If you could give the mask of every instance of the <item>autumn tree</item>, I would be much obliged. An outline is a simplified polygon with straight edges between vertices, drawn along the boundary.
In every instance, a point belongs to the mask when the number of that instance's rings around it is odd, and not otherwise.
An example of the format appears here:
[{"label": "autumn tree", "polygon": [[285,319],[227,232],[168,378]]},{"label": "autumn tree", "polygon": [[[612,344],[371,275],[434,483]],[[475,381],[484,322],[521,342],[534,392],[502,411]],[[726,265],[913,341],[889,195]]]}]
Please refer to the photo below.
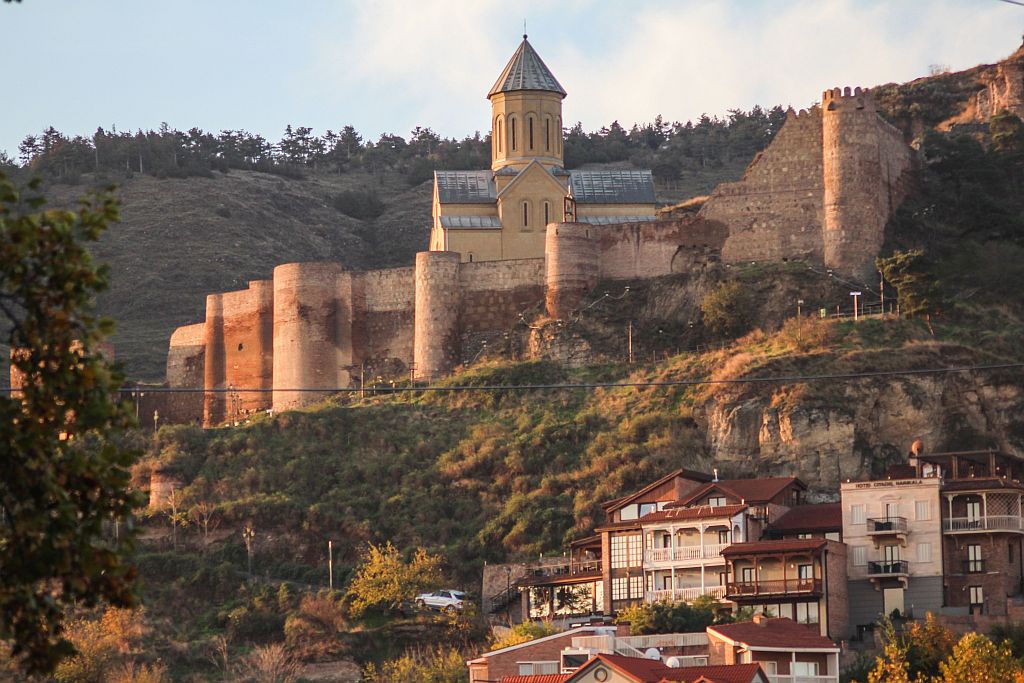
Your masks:
[{"label": "autumn tree", "polygon": [[423,548],[417,549],[409,562],[405,561],[400,552],[388,541],[384,546],[369,544],[356,571],[355,576],[348,590],[347,596],[351,601],[353,615],[359,616],[371,608],[383,605],[396,608],[404,601],[412,599],[419,593],[436,587],[442,583],[441,557],[427,553]]},{"label": "autumn tree", "polygon": [[948,659],[940,664],[940,676],[935,679],[937,683],[1010,683],[1024,680],[1024,669],[1014,656],[1008,643],[997,645],[984,635],[972,632],[964,635],[954,647]]},{"label": "autumn tree", "polygon": [[92,302],[107,283],[107,270],[94,264],[87,249],[118,216],[117,203],[108,192],[82,202],[76,211],[44,210],[38,181],[31,182],[24,193],[0,175],[0,329],[9,330],[4,339],[13,350],[11,365],[24,379],[18,396],[0,396],[0,637],[14,641],[14,655],[29,673],[48,672],[74,648],[62,635],[64,609],[67,605],[90,606],[102,601],[121,606],[131,604],[134,570],[120,559],[132,540],[130,532],[113,541],[103,535],[104,523],[112,519],[129,520],[141,497],[128,492],[129,468],[137,456],[114,445],[116,435],[131,425],[129,411],[115,400],[120,380],[98,352],[98,345],[111,326],[91,315]]}]

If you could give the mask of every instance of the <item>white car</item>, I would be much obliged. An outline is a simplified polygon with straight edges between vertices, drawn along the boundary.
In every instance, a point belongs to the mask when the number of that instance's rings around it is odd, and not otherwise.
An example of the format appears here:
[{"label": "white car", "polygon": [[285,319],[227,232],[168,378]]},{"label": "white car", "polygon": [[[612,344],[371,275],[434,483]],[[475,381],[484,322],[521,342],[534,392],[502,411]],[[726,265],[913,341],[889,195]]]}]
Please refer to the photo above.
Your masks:
[{"label": "white car", "polygon": [[415,600],[416,605],[420,608],[425,608],[438,609],[444,611],[453,611],[462,609],[467,596],[464,592],[455,590],[438,590],[430,593],[423,593],[418,595]]}]

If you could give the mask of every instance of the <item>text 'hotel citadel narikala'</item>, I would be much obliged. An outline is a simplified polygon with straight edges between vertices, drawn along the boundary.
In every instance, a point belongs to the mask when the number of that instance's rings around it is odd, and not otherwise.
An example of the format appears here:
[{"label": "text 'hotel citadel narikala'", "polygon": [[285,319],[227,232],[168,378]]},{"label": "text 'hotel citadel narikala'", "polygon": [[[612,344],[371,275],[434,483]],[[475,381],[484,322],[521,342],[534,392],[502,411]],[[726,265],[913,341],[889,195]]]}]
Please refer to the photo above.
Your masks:
[{"label": "text 'hotel citadel narikala'", "polygon": [[543,302],[550,318],[567,318],[599,280],[651,278],[689,270],[712,255],[726,262],[803,260],[854,275],[868,271],[882,244],[884,225],[902,199],[914,155],[899,131],[879,117],[869,92],[849,88],[824,91],[821,105],[799,113],[792,110],[771,145],[755,158],[740,181],[719,186],[696,215],[657,221],[653,178],[647,170],[568,171],[563,167],[562,101],[567,94],[525,37],[491,90],[492,167],[485,171],[438,171],[435,175],[430,250],[417,254],[415,266],[368,271],[348,271],[332,262],[291,263],[275,267],[272,279],[250,282],[247,290],[208,295],[204,322],[179,328],[171,336],[167,368],[169,386],[226,390],[234,387],[264,391],[211,392],[189,409],[194,415],[166,416],[170,419],[202,419],[206,425],[269,408],[280,410],[316,402],[324,395],[316,390],[359,385],[361,368],[427,380],[443,376],[461,362],[468,340],[513,327],[522,312]]}]

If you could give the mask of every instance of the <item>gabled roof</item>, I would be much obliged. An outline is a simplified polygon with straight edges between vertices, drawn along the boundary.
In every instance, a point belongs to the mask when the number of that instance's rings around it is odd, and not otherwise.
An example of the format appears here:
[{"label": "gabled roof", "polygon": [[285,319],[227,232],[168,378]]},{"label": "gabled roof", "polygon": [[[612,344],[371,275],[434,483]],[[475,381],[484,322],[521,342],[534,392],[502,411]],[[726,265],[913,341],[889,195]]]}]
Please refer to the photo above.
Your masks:
[{"label": "gabled roof", "polygon": [[655,204],[656,200],[652,172],[648,170],[608,170],[594,171],[572,170],[570,174],[570,186],[573,197],[578,204]]},{"label": "gabled roof", "polygon": [[724,556],[750,555],[761,554],[772,554],[782,552],[800,552],[816,550],[825,547],[829,541],[822,538],[813,538],[809,539],[784,539],[731,544],[720,552]]},{"label": "gabled roof", "polygon": [[649,659],[608,654],[598,654],[578,669],[578,672],[589,669],[592,663],[599,661],[609,666],[637,683],[656,683],[674,670],[666,665],[659,659]]},{"label": "gabled roof", "polygon": [[767,502],[779,494],[789,485],[795,483],[803,490],[807,488],[805,484],[795,476],[783,477],[747,479],[725,479],[709,483],[693,492],[687,497],[666,507],[683,507],[711,492],[716,489],[750,504]]},{"label": "gabled roof", "polygon": [[491,171],[435,171],[435,184],[438,195],[438,200],[441,204],[452,203],[495,203],[497,198],[497,192]]},{"label": "gabled roof", "polygon": [[498,93],[528,90],[548,91],[557,93],[564,98],[567,94],[524,35],[523,40],[498,78],[486,96],[490,98]]},{"label": "gabled roof", "polygon": [[835,643],[829,639],[820,635],[816,628],[800,624],[788,618],[765,618],[761,624],[753,621],[709,626],[707,630],[733,642],[753,648],[764,648],[794,650],[818,649],[834,651],[838,649]]},{"label": "gabled roof", "polygon": [[767,532],[778,534],[792,533],[841,531],[842,527],[842,509],[840,503],[824,503],[820,504],[807,504],[795,506],[785,513],[768,527]]},{"label": "gabled roof", "polygon": [[767,681],[767,677],[763,674],[760,664],[756,663],[725,665],[711,665],[675,668],[658,683],[694,683],[707,681],[709,683],[751,683],[755,681]]},{"label": "gabled roof", "polygon": [[650,513],[640,518],[641,523],[661,521],[685,521],[715,518],[729,518],[749,508],[744,503],[735,505],[715,506],[708,506],[704,505],[690,508],[673,508]]},{"label": "gabled roof", "polygon": [[701,481],[710,482],[713,478],[711,475],[704,473],[686,469],[680,468],[668,474],[637,491],[629,495],[608,501],[601,504],[602,508],[607,511],[611,509],[623,506],[654,489],[675,478],[681,476],[696,481]]},{"label": "gabled roof", "polygon": [[560,181],[555,178],[554,173],[534,158],[524,167],[516,173],[514,178],[496,195],[500,198],[503,195],[512,191],[514,187],[530,174],[536,175],[540,173],[546,182],[553,184],[552,189],[556,188],[560,193],[564,193],[565,189]]}]

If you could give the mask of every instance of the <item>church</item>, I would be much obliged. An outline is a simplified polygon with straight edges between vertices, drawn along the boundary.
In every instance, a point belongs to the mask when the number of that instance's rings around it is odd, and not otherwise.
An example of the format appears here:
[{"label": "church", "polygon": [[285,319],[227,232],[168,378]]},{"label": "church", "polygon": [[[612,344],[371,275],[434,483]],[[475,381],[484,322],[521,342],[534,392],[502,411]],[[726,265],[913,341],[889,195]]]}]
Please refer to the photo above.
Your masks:
[{"label": "church", "polygon": [[592,224],[615,224],[655,220],[656,214],[654,184],[650,170],[565,170],[564,163],[562,101],[567,94],[524,35],[521,43],[487,95],[491,103],[491,169],[468,171],[435,171],[430,250],[458,252],[463,262],[543,258],[546,226],[552,222],[571,221]]}]

